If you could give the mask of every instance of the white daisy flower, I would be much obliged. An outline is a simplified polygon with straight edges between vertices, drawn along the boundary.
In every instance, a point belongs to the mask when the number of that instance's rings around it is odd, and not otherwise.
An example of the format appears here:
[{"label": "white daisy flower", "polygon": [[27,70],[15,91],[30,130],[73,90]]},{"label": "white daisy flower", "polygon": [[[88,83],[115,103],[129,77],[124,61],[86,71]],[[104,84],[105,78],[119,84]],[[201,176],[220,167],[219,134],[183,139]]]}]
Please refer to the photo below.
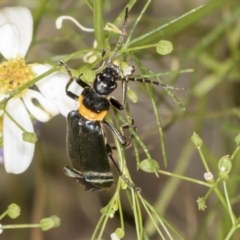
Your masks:
[{"label": "white daisy flower", "polygon": [[[68,100],[64,101],[66,95],[64,91],[66,83],[69,78],[67,74],[59,73],[55,72],[41,80],[36,84],[41,93],[35,90],[27,89],[7,101],[5,105],[1,106],[3,110],[0,113],[0,140],[3,146],[3,159],[6,171],[10,173],[18,174],[24,172],[28,167],[32,160],[35,146],[34,142],[28,142],[23,140],[23,133],[33,133],[34,131],[32,122],[29,113],[37,120],[43,122],[47,121],[60,112],[66,114],[67,110],[74,109],[74,101]],[[20,87],[39,75],[45,72],[52,67],[48,65],[36,64],[27,65],[24,59],[32,40],[33,25],[33,21],[31,13],[27,8],[21,7],[9,7],[0,9],[0,52],[6,60],[0,63],[0,99],[1,103]],[[59,98],[58,94],[64,94],[60,102],[56,103]]]}]

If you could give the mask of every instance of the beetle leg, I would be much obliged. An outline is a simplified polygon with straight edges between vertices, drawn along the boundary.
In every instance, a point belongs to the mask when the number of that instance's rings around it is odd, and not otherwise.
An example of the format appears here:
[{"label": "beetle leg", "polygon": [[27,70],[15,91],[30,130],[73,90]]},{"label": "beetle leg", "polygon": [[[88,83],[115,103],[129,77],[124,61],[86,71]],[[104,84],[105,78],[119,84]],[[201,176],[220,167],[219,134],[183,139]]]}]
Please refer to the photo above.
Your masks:
[{"label": "beetle leg", "polygon": [[135,185],[123,174],[118,165],[114,159],[112,155],[112,149],[110,145],[108,144],[106,144],[106,148],[108,157],[110,158],[114,165],[120,177],[125,181],[128,186],[128,187],[132,188],[135,192],[139,193],[141,192],[141,188],[140,188]]},{"label": "beetle leg", "polygon": [[113,97],[111,96],[109,100],[112,106],[113,105],[116,109],[121,110],[123,110],[125,107],[126,101],[126,97],[127,87],[128,81],[126,80],[122,82],[123,86],[121,87],[123,88],[122,95],[122,101],[121,103]]},{"label": "beetle leg", "polygon": [[[132,141],[133,135],[130,135],[130,137],[128,141],[127,142],[126,137],[124,131],[126,129],[130,129],[128,128],[133,127],[136,132],[136,127],[134,125],[134,121],[131,117],[130,119],[130,123],[129,124],[125,124],[120,126],[119,131],[111,124],[106,120],[104,118],[103,123],[107,125],[107,126],[117,138],[118,140],[124,148],[126,148],[130,146]],[[114,147],[113,147],[114,149],[116,148]]]},{"label": "beetle leg", "polygon": [[82,75],[80,75],[76,78],[77,77],[73,76],[72,72],[69,68],[63,61],[59,60],[58,63],[58,65],[64,67],[66,70],[70,78],[65,88],[67,96],[68,96],[73,99],[77,101],[79,96],[68,90],[69,86],[71,85],[74,80],[83,88],[88,87],[90,87],[90,85],[83,81],[80,77]]}]

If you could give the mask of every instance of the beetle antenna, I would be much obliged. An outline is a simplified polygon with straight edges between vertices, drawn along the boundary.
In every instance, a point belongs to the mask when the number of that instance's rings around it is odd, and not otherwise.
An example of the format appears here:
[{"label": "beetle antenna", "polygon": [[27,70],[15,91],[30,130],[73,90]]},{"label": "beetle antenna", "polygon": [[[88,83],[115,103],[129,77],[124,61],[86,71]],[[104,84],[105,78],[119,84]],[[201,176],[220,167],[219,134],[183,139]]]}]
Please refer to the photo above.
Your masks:
[{"label": "beetle antenna", "polygon": [[118,80],[123,81],[131,81],[136,82],[147,83],[156,85],[161,86],[168,89],[177,90],[186,90],[186,88],[181,88],[175,87],[162,83],[161,82],[148,79],[142,78],[143,79],[133,78],[121,78]]},{"label": "beetle antenna", "polygon": [[122,30],[117,43],[114,50],[113,51],[111,57],[109,58],[107,64],[108,62],[108,65],[112,64],[112,61],[116,55],[120,47],[125,35],[126,35],[126,30],[128,15],[128,8],[126,8],[125,12],[125,16],[122,28]]}]

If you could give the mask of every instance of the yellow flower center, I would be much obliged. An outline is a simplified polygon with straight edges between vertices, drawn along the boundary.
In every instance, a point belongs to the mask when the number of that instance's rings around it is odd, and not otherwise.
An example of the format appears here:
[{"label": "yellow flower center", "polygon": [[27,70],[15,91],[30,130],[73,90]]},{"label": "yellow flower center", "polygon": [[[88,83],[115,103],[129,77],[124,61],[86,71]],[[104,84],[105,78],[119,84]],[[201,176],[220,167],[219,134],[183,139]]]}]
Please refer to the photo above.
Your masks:
[{"label": "yellow flower center", "polygon": [[[25,60],[19,57],[5,61],[0,64],[0,93],[3,94],[9,94],[31,80],[35,77],[35,75],[30,66],[26,64]],[[23,93],[24,92],[20,93],[23,94]]]}]

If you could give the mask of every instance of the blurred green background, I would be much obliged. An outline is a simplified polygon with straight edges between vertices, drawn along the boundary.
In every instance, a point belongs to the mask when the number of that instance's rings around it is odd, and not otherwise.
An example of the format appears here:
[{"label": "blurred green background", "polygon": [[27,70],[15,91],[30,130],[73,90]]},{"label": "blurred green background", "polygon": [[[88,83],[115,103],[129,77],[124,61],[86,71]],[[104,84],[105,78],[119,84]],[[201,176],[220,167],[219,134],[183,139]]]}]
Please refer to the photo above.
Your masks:
[{"label": "blurred green background", "polygon": [[[197,151],[190,139],[193,132],[197,132],[204,142],[203,151],[214,176],[218,176],[217,161],[224,155],[230,154],[236,149],[234,138],[239,132],[239,113],[240,95],[239,72],[240,6],[239,1],[173,0],[152,0],[141,21],[134,32],[134,38],[166,24],[203,4],[208,4],[200,11],[196,11],[181,20],[168,26],[135,45],[156,43],[162,39],[172,41],[174,48],[173,52],[166,56],[159,56],[154,48],[141,50],[136,53],[144,65],[156,73],[185,69],[194,69],[193,73],[173,74],[163,77],[164,83],[187,89],[183,91],[173,91],[185,108],[184,112],[161,87],[154,87],[154,94],[163,128],[168,166],[164,167],[160,146],[158,129],[150,100],[144,85],[132,83],[130,87],[137,92],[139,102],[129,104],[130,111],[137,127],[137,132],[150,151],[152,157],[159,162],[161,169],[171,172],[176,170],[179,174],[204,181],[203,175],[205,171]],[[4,211],[10,203],[15,202],[21,207],[21,215],[15,221],[4,217],[3,224],[39,222],[41,218],[56,215],[61,218],[61,227],[45,232],[37,229],[29,230],[5,230],[0,238],[4,240],[12,239],[17,240],[27,239],[38,240],[89,239],[100,216],[100,209],[108,203],[114,191],[114,186],[111,190],[98,193],[86,193],[83,187],[63,174],[63,166],[69,165],[65,147],[66,119],[59,115],[47,123],[39,126],[39,140],[36,145],[35,156],[29,169],[21,175],[6,174],[4,166],[0,166],[0,212]],[[228,214],[214,194],[209,197],[206,211],[199,211],[196,201],[198,197],[203,197],[208,189],[194,183],[174,179],[160,174],[158,179],[155,175],[136,170],[133,148],[126,149],[128,165],[134,183],[142,188],[142,194],[149,202],[158,206],[157,210],[188,240],[224,239],[232,224]],[[14,1],[1,0],[0,7],[21,5],[30,8],[37,22],[35,22],[37,28],[36,37],[27,57],[30,62],[47,62],[55,64],[57,60],[68,54],[84,48],[92,48],[94,35],[81,32],[72,23],[66,22],[61,30],[55,29],[55,19],[62,15],[70,15],[87,27],[93,27],[92,13],[84,1],[59,1],[55,0],[41,1],[18,0]],[[240,211],[238,205],[240,197],[238,188],[240,163],[236,157],[231,174],[228,191],[233,204],[233,211],[237,217]],[[112,23],[129,1],[106,1],[104,3],[104,19]],[[123,209],[125,217],[125,239],[136,239],[133,215],[129,205],[123,196]],[[128,29],[132,26],[146,2],[137,0],[129,14]],[[110,239],[110,235],[119,224],[118,213],[109,221],[103,239]],[[70,67],[77,69],[82,63],[82,55],[70,63]],[[121,88],[113,95],[121,99]],[[161,239],[153,231],[150,239]],[[237,231],[232,239],[239,239],[240,235]],[[37,9],[44,8],[39,18]]]}]

